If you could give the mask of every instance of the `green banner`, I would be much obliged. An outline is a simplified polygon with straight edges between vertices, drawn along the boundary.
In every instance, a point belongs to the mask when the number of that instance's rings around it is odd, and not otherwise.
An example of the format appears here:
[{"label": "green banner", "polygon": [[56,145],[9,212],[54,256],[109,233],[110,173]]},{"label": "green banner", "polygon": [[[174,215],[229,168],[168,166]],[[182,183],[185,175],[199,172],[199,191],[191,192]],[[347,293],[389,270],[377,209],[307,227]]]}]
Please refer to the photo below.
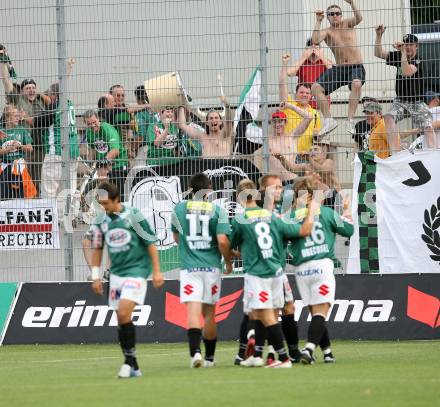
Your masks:
[{"label": "green banner", "polygon": [[9,315],[10,308],[13,302],[17,287],[19,283],[0,283],[0,339],[2,336],[4,326],[7,321],[8,313]]}]

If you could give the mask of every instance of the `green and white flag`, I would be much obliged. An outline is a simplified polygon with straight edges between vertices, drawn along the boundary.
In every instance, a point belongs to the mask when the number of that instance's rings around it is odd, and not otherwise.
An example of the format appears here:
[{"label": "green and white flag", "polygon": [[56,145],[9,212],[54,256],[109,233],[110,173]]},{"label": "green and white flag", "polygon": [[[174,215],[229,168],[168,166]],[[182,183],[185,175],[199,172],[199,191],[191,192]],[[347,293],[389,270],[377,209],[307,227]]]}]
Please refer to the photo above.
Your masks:
[{"label": "green and white flag", "polygon": [[412,154],[405,150],[386,159],[381,159],[369,152],[358,154],[355,160],[353,191],[353,216],[355,232],[351,239],[349,259],[347,269],[347,273],[440,273],[440,168],[438,151],[417,150]]},{"label": "green and white flag", "polygon": [[245,138],[251,142],[259,145],[262,144],[262,137],[263,137],[261,128],[256,125],[255,121],[257,118],[260,107],[261,99],[260,91],[261,89],[261,68],[257,65],[251,77],[240,94],[239,103],[235,112],[234,123],[234,130],[240,143]]}]

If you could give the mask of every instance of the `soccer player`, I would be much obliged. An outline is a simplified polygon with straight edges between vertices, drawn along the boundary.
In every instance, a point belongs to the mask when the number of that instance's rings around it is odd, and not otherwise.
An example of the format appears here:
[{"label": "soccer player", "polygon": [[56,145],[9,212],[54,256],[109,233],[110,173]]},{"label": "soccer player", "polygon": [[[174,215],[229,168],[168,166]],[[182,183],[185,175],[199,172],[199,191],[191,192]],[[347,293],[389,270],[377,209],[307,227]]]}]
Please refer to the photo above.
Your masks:
[{"label": "soccer player", "polygon": [[[314,362],[313,354],[318,343],[323,350],[325,363],[331,363],[335,361],[330,346],[330,340],[325,320],[335,297],[335,278],[333,272],[334,247],[336,234],[350,238],[354,231],[347,204],[342,217],[329,207],[321,206],[318,219],[314,223],[310,236],[300,239],[292,240],[289,252],[292,258],[291,264],[295,265],[295,274],[297,286],[304,304],[308,307],[312,316],[312,320],[308,329],[307,343],[302,351],[301,363],[310,364]],[[310,202],[318,189],[316,183],[308,178],[295,184],[294,190],[297,195],[295,216],[299,221],[308,215],[308,210],[304,207],[305,201]]]},{"label": "soccer player", "polygon": [[92,243],[91,248],[91,257],[88,261],[92,268],[92,290],[99,295],[103,295],[103,286],[99,274],[103,251],[104,241],[107,246],[111,263],[110,270],[109,305],[116,310],[119,327],[118,331],[119,341],[125,360],[118,374],[118,378],[126,378],[142,376],[136,358],[135,347],[136,343],[135,328],[132,321],[132,312],[136,305],[144,303],[147,287],[147,278],[152,273],[153,286],[158,289],[165,283],[160,270],[158,253],[155,243],[157,239],[147,221],[138,210],[121,203],[119,191],[117,186],[108,182],[104,182],[99,185],[97,190],[99,203],[105,209],[105,215],[101,223],[92,225],[89,234]]},{"label": "soccer player", "polygon": [[[307,236],[311,231],[313,223],[313,215],[315,211],[310,203],[311,209],[307,218],[302,225],[285,222],[270,211],[259,207],[255,199],[256,194],[255,185],[251,180],[243,180],[239,183],[237,193],[239,202],[244,206],[245,212],[236,216],[232,223],[232,247],[238,247],[243,260],[243,269],[245,273],[245,303],[266,328],[268,339],[278,354],[279,360],[273,363],[268,367],[279,368],[290,368],[292,364],[284,347],[281,327],[278,321],[278,310],[284,306],[284,292],[283,287],[284,279],[283,268],[285,261],[285,241],[300,236]],[[262,367],[263,361],[261,357],[252,356],[240,364],[246,367]]]},{"label": "soccer player", "polygon": [[[281,327],[288,347],[289,357],[292,363],[298,363],[301,357],[301,353],[298,348],[298,328],[297,323],[294,318],[294,314],[295,310],[292,290],[286,274],[283,275],[284,304],[281,311]],[[291,209],[291,203],[288,198],[283,201],[283,197],[284,188],[280,177],[275,174],[268,174],[260,178],[259,183],[259,187],[264,208],[270,210],[276,215],[280,217]],[[260,335],[258,331],[262,327],[256,322],[256,338]],[[268,360],[268,364],[274,358],[269,351]],[[283,264],[284,270],[286,267],[286,255]]]},{"label": "soccer player", "polygon": [[[180,301],[187,304],[189,349],[191,358],[190,363],[190,368],[209,367],[216,366],[214,358],[217,338],[217,328],[215,320],[215,304],[220,298],[222,258],[223,255],[227,274],[232,272],[232,267],[229,237],[230,233],[230,225],[226,212],[221,208],[210,202],[206,201],[206,195],[213,190],[209,179],[204,173],[199,173],[192,176],[190,180],[190,187],[192,191],[192,198],[178,203],[173,211],[172,229],[175,241],[178,243],[181,269],[180,276]],[[204,316],[203,337],[205,348],[205,357],[203,362],[200,345],[202,336],[201,316]]]}]

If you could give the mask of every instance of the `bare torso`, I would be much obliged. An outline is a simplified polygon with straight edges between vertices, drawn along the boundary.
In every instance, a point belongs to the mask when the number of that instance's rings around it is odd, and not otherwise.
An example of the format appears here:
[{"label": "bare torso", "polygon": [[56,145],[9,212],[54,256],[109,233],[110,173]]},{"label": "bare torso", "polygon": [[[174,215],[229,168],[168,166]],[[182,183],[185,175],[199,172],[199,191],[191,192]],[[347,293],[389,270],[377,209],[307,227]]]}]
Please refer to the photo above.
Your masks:
[{"label": "bare torso", "polygon": [[212,134],[205,134],[201,137],[201,141],[203,149],[203,158],[230,158],[231,152],[231,137],[224,137],[223,131]]},{"label": "bare torso", "polygon": [[357,46],[357,38],[355,29],[348,27],[345,23],[340,27],[333,27],[327,28],[326,33],[325,42],[333,52],[337,65],[358,64],[362,64],[362,56],[360,51],[360,47]]},{"label": "bare torso", "polygon": [[269,147],[271,154],[279,154],[285,157],[289,164],[294,165],[296,160],[297,151],[297,147],[298,137],[294,137],[293,135],[289,134],[287,135],[272,135],[269,139]]}]

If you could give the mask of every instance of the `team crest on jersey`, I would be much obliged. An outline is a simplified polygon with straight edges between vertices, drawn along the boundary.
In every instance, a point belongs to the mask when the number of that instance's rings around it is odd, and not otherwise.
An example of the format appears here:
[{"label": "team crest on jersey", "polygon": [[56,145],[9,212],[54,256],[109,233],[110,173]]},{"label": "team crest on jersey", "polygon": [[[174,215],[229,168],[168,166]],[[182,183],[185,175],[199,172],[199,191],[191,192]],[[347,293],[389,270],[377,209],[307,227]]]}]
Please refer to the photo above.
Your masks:
[{"label": "team crest on jersey", "polygon": [[103,140],[95,140],[94,144],[95,148],[98,153],[107,153],[108,151],[108,144]]},{"label": "team crest on jersey", "polygon": [[120,228],[116,228],[111,230],[106,234],[105,239],[108,246],[114,248],[121,247],[126,245],[130,242],[132,237],[131,236],[130,232],[124,229]]}]

